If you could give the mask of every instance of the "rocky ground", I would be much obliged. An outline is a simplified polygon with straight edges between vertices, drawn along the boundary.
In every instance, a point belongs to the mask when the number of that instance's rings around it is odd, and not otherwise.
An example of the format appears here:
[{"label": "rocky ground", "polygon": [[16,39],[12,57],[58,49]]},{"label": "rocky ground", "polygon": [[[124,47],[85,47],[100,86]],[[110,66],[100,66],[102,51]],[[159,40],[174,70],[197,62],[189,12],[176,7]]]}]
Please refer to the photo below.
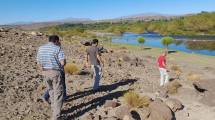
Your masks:
[{"label": "rocky ground", "polygon": [[[172,79],[169,86],[176,81],[181,87],[176,91],[171,92],[171,87],[159,88],[159,72],[155,64],[157,56],[161,53],[160,50],[155,48],[142,50],[138,48],[132,48],[125,46],[111,46],[107,45],[108,53],[104,53],[105,65],[103,69],[103,77],[101,81],[102,89],[96,93],[91,90],[93,83],[90,75],[74,75],[66,74],[67,89],[69,98],[64,104],[62,112],[67,120],[79,119],[82,120],[116,120],[120,119],[129,120],[137,120],[141,119],[154,120],[213,120],[215,117],[215,97],[214,93],[215,87],[215,68],[214,57],[188,54],[178,52],[168,55],[169,73]],[[47,42],[47,36],[42,34],[27,32],[15,29],[0,29],[0,59],[1,63],[0,68],[0,120],[43,120],[50,119],[50,106],[45,103],[40,99],[45,89],[43,78],[36,69],[36,60],[35,62],[37,48],[41,45]],[[68,63],[72,63],[77,65],[81,69],[85,61],[85,46],[81,45],[77,38],[73,38],[71,42],[63,41],[63,46],[67,57]],[[126,103],[124,99],[124,94],[131,90],[142,96],[148,96],[152,100],[147,106],[140,108],[135,108]],[[180,74],[177,74],[176,70],[171,69],[171,66],[178,66]]]}]

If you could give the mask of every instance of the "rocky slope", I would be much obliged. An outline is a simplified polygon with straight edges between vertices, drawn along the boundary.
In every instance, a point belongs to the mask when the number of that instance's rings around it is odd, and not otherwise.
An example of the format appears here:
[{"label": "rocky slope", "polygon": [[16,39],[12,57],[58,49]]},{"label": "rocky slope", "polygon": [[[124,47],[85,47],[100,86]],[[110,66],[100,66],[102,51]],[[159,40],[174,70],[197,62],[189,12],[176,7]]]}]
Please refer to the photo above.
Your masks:
[{"label": "rocky slope", "polygon": [[[155,64],[157,55],[150,52],[151,50],[143,50],[129,49],[126,47],[107,47],[109,52],[102,54],[106,62],[103,72],[103,78],[101,81],[102,89],[97,92],[93,92],[91,89],[93,82],[90,75],[74,75],[66,74],[67,87],[69,98],[64,104],[63,109],[63,114],[67,120],[79,119],[84,120],[112,120],[123,119],[127,120],[138,119],[149,119],[153,120],[163,118],[162,120],[168,120],[172,119],[183,120],[212,120],[215,116],[214,87],[214,80],[215,66],[200,62],[197,61],[195,66],[187,61],[191,58],[200,58],[202,57],[189,55],[186,60],[180,59],[173,59],[175,56],[181,58],[180,53],[175,53],[169,57],[169,62],[170,66],[177,64],[183,71],[180,75],[180,80],[172,79],[182,85],[176,92],[175,94],[168,93],[168,89],[163,89],[159,88],[159,73]],[[44,103],[41,99],[41,97],[45,89],[44,83],[42,77],[36,69],[36,52],[38,47],[47,41],[47,36],[42,34],[35,34],[14,29],[0,29],[0,59],[1,63],[0,68],[0,120],[43,120],[50,119],[50,106]],[[85,48],[75,37],[71,42],[63,41],[63,46],[67,57],[68,63],[72,63],[77,65],[81,69],[85,61]],[[148,107],[138,108],[131,108],[124,100],[123,95],[130,90],[132,90],[141,95],[150,97],[153,100]],[[187,80],[187,74],[191,71],[200,74],[205,79],[194,81]],[[197,90],[193,85],[194,83],[198,88],[207,89],[203,93]],[[170,70],[171,78],[177,78],[177,77],[174,71]],[[215,58],[209,58],[208,62],[213,61]]]}]

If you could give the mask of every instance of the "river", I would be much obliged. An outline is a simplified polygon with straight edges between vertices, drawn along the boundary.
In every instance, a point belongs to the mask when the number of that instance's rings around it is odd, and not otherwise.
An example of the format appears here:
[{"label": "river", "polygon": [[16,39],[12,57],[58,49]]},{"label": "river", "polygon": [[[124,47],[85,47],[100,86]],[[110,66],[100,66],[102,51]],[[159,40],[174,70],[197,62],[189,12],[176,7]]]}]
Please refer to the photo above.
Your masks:
[{"label": "river", "polygon": [[[173,44],[169,45],[169,49],[171,50],[187,52],[188,53],[202,54],[204,55],[215,56],[215,37],[198,36],[194,37],[178,36],[173,36],[171,37],[175,38],[175,42]],[[144,46],[151,47],[153,47],[164,48],[164,47],[161,42],[162,36],[156,33],[147,33],[139,34],[129,33],[127,32],[119,36],[116,36],[112,37],[112,43],[121,43],[135,45],[140,45],[136,39],[141,36],[145,38],[145,41]]]}]

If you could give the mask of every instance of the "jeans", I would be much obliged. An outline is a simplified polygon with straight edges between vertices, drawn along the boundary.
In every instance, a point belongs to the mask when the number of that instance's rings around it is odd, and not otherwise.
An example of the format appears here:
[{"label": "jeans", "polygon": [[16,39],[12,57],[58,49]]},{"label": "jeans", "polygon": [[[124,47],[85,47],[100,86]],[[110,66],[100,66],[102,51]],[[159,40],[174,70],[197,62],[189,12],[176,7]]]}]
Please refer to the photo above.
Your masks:
[{"label": "jeans", "polygon": [[95,81],[94,82],[93,90],[97,90],[99,88],[99,84],[102,74],[102,70],[100,66],[101,65],[91,65],[91,67],[93,71],[93,77]]},{"label": "jeans", "polygon": [[[63,93],[63,96],[64,100],[67,99],[66,85],[65,80],[65,72],[63,71],[60,72],[62,76]],[[48,101],[50,97],[49,92],[49,90],[47,89],[44,94],[43,96],[46,101]]]},{"label": "jeans", "polygon": [[43,75],[45,79],[46,83],[46,86],[48,90],[50,97],[52,113],[52,120],[58,120],[61,116],[61,110],[63,103],[63,90],[62,79],[63,77],[61,73],[60,72],[60,71],[51,70],[49,71],[43,71]]},{"label": "jeans", "polygon": [[164,68],[159,68],[160,74],[160,86],[162,86],[167,83],[169,82],[169,76],[166,69]]}]

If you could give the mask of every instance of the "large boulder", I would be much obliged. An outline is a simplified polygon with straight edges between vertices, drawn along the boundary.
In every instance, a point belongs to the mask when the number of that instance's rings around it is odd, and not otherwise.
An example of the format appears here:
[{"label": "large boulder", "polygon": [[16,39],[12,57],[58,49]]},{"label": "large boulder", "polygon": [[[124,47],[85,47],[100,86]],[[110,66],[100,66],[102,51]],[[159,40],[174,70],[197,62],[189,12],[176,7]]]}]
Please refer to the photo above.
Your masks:
[{"label": "large boulder", "polygon": [[165,101],[165,102],[167,106],[169,106],[170,109],[174,112],[178,111],[176,110],[181,110],[183,107],[182,103],[180,103],[182,102],[176,99],[170,98]]},{"label": "large boulder", "polygon": [[115,116],[119,119],[123,119],[125,116],[129,116],[130,112],[130,108],[128,106],[122,105],[116,108]]},{"label": "large boulder", "polygon": [[80,43],[85,46],[91,46],[92,45],[92,41],[81,41]]},{"label": "large boulder", "polygon": [[177,81],[175,80],[170,82],[169,82],[166,87],[167,90],[169,94],[176,94],[177,93],[179,88],[183,86]]},{"label": "large boulder", "polygon": [[131,61],[131,58],[127,55],[125,55],[122,57],[123,61],[127,62]]},{"label": "large boulder", "polygon": [[137,120],[145,120],[149,118],[150,114],[150,109],[147,107],[142,107],[144,108],[132,109],[130,112],[131,118]]},{"label": "large boulder", "polygon": [[214,93],[215,89],[215,86],[214,88],[215,84],[215,79],[204,79],[206,80],[202,80],[198,82],[194,82],[193,84],[194,88],[197,92],[198,93],[201,95],[202,95],[202,97],[200,101],[205,104],[209,106],[215,106],[215,99],[214,101],[215,97],[215,91]]},{"label": "large boulder", "polygon": [[102,46],[98,46],[98,49],[100,53],[108,53],[108,50]]},{"label": "large boulder", "polygon": [[162,102],[163,101],[159,99],[155,99],[155,101],[151,103],[150,103],[149,107],[150,111],[150,114],[149,119],[152,120],[174,120],[174,114],[171,110],[166,104]]}]

